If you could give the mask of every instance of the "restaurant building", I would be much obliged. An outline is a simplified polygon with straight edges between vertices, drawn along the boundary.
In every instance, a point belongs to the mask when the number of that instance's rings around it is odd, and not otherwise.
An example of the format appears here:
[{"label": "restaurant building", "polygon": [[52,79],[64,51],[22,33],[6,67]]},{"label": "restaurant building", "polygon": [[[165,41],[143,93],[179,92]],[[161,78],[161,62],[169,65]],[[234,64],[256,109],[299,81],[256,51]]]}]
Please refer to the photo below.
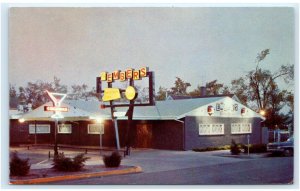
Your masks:
[{"label": "restaurant building", "polygon": [[[131,144],[133,148],[148,148],[174,150],[190,150],[196,148],[202,148],[229,145],[233,139],[238,143],[247,143],[247,138],[249,138],[251,144],[263,143],[267,143],[267,128],[262,127],[262,123],[266,118],[248,108],[229,96],[214,96],[200,98],[157,101],[154,106],[140,106],[134,108],[133,121],[130,130],[130,136]],[[90,146],[99,146],[100,138],[104,147],[115,147],[116,143],[115,132],[111,118],[110,108],[100,109],[101,102],[97,101],[65,100],[62,106],[70,108],[68,112],[63,112],[64,118],[59,120],[58,124],[57,137],[58,144]],[[51,104],[50,102],[23,115],[15,116],[11,116],[10,125],[10,144],[49,144],[54,143],[54,134],[55,123],[51,116],[54,112],[44,112],[44,106]],[[127,134],[127,118],[124,114],[126,113],[128,108],[119,106],[116,110],[119,136],[121,148],[125,146]],[[22,124],[18,119],[26,119]],[[101,122],[97,121],[101,118]]]}]

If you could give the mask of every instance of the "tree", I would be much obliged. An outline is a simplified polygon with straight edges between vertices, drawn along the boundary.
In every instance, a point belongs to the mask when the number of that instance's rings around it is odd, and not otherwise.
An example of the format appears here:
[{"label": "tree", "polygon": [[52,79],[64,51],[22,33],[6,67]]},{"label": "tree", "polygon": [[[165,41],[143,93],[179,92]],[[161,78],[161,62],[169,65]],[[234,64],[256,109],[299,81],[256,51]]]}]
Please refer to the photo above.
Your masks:
[{"label": "tree", "polygon": [[67,87],[66,85],[62,85],[60,82],[61,80],[55,76],[54,75],[54,80],[52,84],[53,84],[53,92],[63,93],[67,93]]},{"label": "tree", "polygon": [[[28,82],[27,86],[25,89],[26,92],[25,101],[27,104],[30,103],[32,104],[32,108],[34,109],[44,104],[45,103],[50,101],[50,99],[46,91],[47,90],[50,92],[67,93],[67,86],[60,83],[60,79],[59,79],[56,77],[54,77],[54,81],[50,83],[48,82],[44,82],[40,80],[39,80],[35,82]],[[20,89],[20,96],[22,92]]]},{"label": "tree", "polygon": [[[218,83],[217,84],[217,80],[214,80],[207,83],[206,82],[205,88],[204,86],[206,93],[205,91],[204,95],[216,95],[223,94],[227,95],[230,94],[229,89],[226,85],[225,87],[224,84]],[[203,94],[203,87],[199,85],[198,84],[197,88],[190,92],[189,95],[193,97],[199,96]]]},{"label": "tree", "polygon": [[220,91],[223,86],[223,84],[217,83],[217,80],[213,80],[213,81],[206,83],[206,94],[209,95],[219,95],[220,93]]},{"label": "tree", "polygon": [[190,92],[189,91],[189,95],[193,97],[200,96],[202,92],[201,93],[202,89],[201,91],[202,86],[198,85],[197,84],[197,88]]},{"label": "tree", "polygon": [[272,73],[268,70],[262,70],[259,65],[266,57],[270,53],[269,49],[264,49],[266,50],[261,51],[256,58],[256,69],[251,71],[245,76],[232,81],[232,88],[231,88],[241,101],[248,105],[253,109],[257,111],[263,110],[267,113],[266,118],[267,118],[266,123],[273,127],[275,123],[282,123],[280,111],[283,106],[286,102],[288,98],[291,100],[291,97],[288,97],[288,92],[285,90],[280,90],[276,81],[279,79],[283,79],[288,84],[294,77],[293,65],[285,65],[281,66],[278,72]]},{"label": "tree", "polygon": [[231,81],[231,91],[238,97],[242,104],[246,105],[247,107],[248,103],[248,87],[246,83],[246,79],[245,79],[242,77],[239,78]]},{"label": "tree", "polygon": [[24,88],[20,86],[19,89],[18,102],[24,104],[26,103],[26,98],[25,89]]},{"label": "tree", "polygon": [[26,102],[28,103],[32,103],[32,107],[33,109],[38,107],[43,104],[49,101],[51,101],[50,100],[45,90],[52,91],[53,91],[53,89],[51,85],[51,83],[49,83],[41,81],[37,81],[35,82],[28,82],[26,89],[26,95],[27,93]]},{"label": "tree", "polygon": [[17,94],[15,86],[10,84],[9,87],[9,95],[10,99],[15,98],[17,98]]},{"label": "tree", "polygon": [[88,86],[85,84],[81,84],[83,85],[73,85],[71,86],[72,90],[72,92],[70,96],[72,100],[73,99],[75,100],[82,99],[87,100],[88,94],[87,90]]},{"label": "tree", "polygon": [[184,82],[181,78],[177,77],[176,76],[175,86],[173,87],[171,87],[171,94],[176,95],[188,95],[187,90],[188,87],[192,85],[191,84],[187,82]]},{"label": "tree", "polygon": [[165,100],[168,92],[167,88],[165,88],[160,86],[159,88],[159,92],[158,90],[156,97],[155,95],[156,100]]}]

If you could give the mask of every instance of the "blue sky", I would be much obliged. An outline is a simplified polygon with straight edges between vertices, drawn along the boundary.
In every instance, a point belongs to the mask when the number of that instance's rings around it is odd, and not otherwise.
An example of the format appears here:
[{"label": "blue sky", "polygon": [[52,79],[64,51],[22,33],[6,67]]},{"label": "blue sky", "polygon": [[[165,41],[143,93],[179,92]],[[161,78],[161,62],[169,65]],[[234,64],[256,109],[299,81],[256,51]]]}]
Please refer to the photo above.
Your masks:
[{"label": "blue sky", "polygon": [[193,85],[187,90],[191,91],[199,85],[217,79],[220,83],[229,84],[231,80],[243,76],[249,71],[255,68],[255,59],[258,53],[266,48],[270,48],[270,54],[261,64],[262,68],[275,71],[283,64],[295,64],[295,24],[294,7],[237,7],[231,8],[223,7],[157,8],[97,8],[10,8],[9,21],[9,82],[17,86],[24,86],[27,82],[39,80],[52,81],[54,75],[61,79],[62,83],[70,86],[74,84],[87,84],[90,88],[95,86],[95,78],[103,71],[111,72],[117,69],[124,70],[129,67],[137,69],[143,66],[148,66],[150,70],[155,72],[156,90],[161,86],[168,88],[173,86],[176,75]]}]

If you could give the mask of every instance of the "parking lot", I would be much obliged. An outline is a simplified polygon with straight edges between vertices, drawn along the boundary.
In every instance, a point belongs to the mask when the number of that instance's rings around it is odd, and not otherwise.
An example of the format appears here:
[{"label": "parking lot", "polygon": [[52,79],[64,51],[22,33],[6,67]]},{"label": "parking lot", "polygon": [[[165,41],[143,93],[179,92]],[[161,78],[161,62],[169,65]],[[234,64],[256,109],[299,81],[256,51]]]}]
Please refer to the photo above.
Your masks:
[{"label": "parking lot", "polygon": [[[231,157],[229,150],[221,151],[204,152],[184,151],[154,150],[155,149],[133,149],[130,156],[123,158],[121,165],[141,166],[143,170],[143,173],[136,174],[104,177],[67,181],[61,181],[53,184],[88,184],[93,185],[110,184],[114,185],[117,184],[194,184],[198,185],[207,184],[211,185],[228,184],[292,184],[294,176],[294,166],[293,157],[269,157],[265,154],[235,157]],[[53,153],[52,149],[33,149],[27,150],[27,148],[11,148],[10,151],[17,151],[22,158],[29,158],[32,169],[37,168],[51,168],[52,159],[48,159],[49,151]],[[90,151],[85,155],[91,158],[86,163],[86,165],[103,165],[102,159],[99,151]],[[83,151],[69,150],[60,150],[67,156],[74,156]],[[107,152],[101,154],[109,154]]]}]

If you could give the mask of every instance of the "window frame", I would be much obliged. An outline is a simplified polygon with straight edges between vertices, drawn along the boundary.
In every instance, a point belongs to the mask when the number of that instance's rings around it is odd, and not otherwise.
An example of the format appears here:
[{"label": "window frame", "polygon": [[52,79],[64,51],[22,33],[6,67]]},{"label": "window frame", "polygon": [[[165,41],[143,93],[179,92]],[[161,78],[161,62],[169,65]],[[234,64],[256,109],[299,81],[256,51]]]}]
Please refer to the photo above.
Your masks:
[{"label": "window frame", "polygon": [[[95,124],[88,124],[87,129],[87,133],[90,134],[94,134],[99,135],[100,134],[104,134],[104,124],[102,123],[97,123]],[[94,125],[99,125],[100,127],[100,132],[91,132],[90,129],[91,126],[96,126]]]},{"label": "window frame", "polygon": [[[33,124],[29,124],[29,134],[50,134],[51,132],[51,125],[49,124]],[[37,130],[41,127],[45,127],[43,128],[47,127],[48,129],[48,131],[43,131],[45,132],[39,131]],[[35,125],[36,125],[36,133],[35,130]]]},{"label": "window frame", "polygon": [[[72,124],[58,124],[58,129],[57,130],[58,134],[72,134]],[[60,126],[62,126],[62,125],[66,127],[69,127],[70,131],[66,132],[61,132],[60,130]]]},{"label": "window frame", "polygon": [[[224,135],[225,133],[225,127],[223,123],[207,124],[203,123],[199,123],[198,130],[199,137],[200,136],[207,136],[220,135]],[[201,133],[200,128],[201,130],[201,126],[207,126],[208,129],[209,127],[209,132],[207,133]],[[216,125],[220,125],[222,130],[218,132],[214,132],[212,131],[213,129]]]},{"label": "window frame", "polygon": [[[252,132],[252,124],[250,123],[231,123],[231,134],[251,134]],[[240,125],[239,130],[240,131],[233,131],[233,125],[238,126],[236,125]],[[249,126],[246,128],[249,128],[249,131],[245,131],[245,125]]]}]

